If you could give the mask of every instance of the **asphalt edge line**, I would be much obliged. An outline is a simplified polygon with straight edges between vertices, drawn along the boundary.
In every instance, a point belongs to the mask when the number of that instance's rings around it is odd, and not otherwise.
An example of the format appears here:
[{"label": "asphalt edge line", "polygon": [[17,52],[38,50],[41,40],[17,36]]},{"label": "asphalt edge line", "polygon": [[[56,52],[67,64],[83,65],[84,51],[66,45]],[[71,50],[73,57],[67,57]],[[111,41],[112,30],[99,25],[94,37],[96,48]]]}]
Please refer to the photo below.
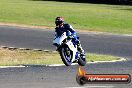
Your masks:
[{"label": "asphalt edge line", "polygon": [[[104,63],[110,63],[117,62],[126,61],[126,59],[124,58],[118,57],[121,59],[117,60],[107,61],[97,61],[91,62],[87,62],[87,64],[91,64]],[[46,65],[51,67],[58,66],[66,66],[63,64],[54,64],[50,65]],[[77,65],[77,63],[76,63],[71,64],[74,66],[75,65]]]},{"label": "asphalt edge line", "polygon": [[114,86],[83,86],[81,87],[64,87],[67,88],[114,88]]},{"label": "asphalt edge line", "polygon": [[27,66],[19,65],[21,66],[0,66],[0,68],[23,68]]},{"label": "asphalt edge line", "polygon": [[54,52],[54,53],[58,51],[54,51],[43,49],[45,50],[40,49],[36,49],[26,48],[22,48],[12,47],[4,46],[0,46],[0,49],[4,49],[13,50],[18,50],[16,49],[21,50],[28,50],[39,51],[50,52]]}]

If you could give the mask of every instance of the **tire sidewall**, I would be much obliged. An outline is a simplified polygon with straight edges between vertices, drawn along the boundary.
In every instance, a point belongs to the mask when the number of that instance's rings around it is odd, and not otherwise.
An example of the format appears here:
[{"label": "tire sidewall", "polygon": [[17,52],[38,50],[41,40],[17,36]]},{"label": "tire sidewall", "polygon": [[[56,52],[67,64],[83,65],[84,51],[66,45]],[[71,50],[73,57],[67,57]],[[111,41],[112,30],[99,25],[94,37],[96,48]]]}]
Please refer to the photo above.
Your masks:
[{"label": "tire sidewall", "polygon": [[80,57],[78,60],[78,64],[81,66],[85,66],[86,64],[86,58],[84,58]]}]

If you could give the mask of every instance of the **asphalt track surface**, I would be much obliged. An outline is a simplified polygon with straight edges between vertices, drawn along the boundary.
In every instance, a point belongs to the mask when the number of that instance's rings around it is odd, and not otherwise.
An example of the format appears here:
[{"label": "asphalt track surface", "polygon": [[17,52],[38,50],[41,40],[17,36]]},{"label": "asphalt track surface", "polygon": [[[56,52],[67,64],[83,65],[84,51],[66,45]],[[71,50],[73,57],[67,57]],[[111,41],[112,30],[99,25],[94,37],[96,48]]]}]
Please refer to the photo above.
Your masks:
[{"label": "asphalt track surface", "polygon": [[[28,66],[30,67],[20,68],[1,68],[0,71],[0,88],[68,88],[75,87],[80,88],[78,87],[87,88],[132,88],[132,84],[87,84],[83,86],[79,86],[76,82],[76,75],[78,67],[79,66],[72,66],[68,67],[64,66],[57,67],[57,66],[53,67],[43,66]],[[86,52],[104,54],[108,54],[126,58],[127,60],[128,61],[110,63],[106,63],[88,64],[84,67],[86,69],[87,73],[94,74],[98,73],[103,74],[128,74],[132,75],[132,36],[125,36],[108,34],[100,33],[101,34],[91,33],[79,33],[80,39],[83,47]],[[5,26],[0,26],[0,46],[6,46],[22,48],[43,49],[51,50],[55,50],[55,48],[52,44],[52,42],[54,35],[54,31],[50,30],[34,29],[28,28],[24,28]]]}]

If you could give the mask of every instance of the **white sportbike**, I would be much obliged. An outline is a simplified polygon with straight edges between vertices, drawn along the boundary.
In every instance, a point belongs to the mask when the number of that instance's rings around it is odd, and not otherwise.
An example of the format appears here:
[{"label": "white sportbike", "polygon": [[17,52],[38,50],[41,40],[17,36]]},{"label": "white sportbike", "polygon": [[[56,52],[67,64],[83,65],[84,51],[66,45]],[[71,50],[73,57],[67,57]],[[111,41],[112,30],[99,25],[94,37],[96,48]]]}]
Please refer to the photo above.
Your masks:
[{"label": "white sportbike", "polygon": [[66,36],[66,32],[65,31],[62,35],[58,36],[56,35],[53,41],[53,46],[54,44],[57,48],[57,52],[58,51],[64,64],[67,66],[69,66],[73,63],[77,63],[81,66],[84,66],[86,63],[85,55],[80,55],[82,54],[78,51],[77,47],[78,46],[74,44],[71,38],[69,38]]}]

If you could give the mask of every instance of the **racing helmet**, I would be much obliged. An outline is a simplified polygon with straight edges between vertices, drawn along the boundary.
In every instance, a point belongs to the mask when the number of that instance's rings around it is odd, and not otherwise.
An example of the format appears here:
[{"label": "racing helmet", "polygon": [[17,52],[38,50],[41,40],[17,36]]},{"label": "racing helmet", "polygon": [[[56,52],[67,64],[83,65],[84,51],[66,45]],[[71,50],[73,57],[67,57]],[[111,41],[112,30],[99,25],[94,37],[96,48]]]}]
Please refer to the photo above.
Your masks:
[{"label": "racing helmet", "polygon": [[56,17],[55,22],[56,26],[60,25],[60,24],[64,23],[64,18],[62,17]]}]

